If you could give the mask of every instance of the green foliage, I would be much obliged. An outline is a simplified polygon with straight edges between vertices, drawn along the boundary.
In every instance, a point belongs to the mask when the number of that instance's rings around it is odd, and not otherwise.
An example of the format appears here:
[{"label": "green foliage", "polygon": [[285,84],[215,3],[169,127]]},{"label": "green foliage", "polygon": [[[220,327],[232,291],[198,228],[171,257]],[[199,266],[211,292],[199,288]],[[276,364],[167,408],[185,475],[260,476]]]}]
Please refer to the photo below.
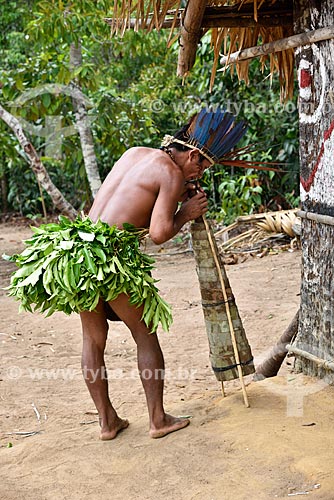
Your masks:
[{"label": "green foliage", "polygon": [[[210,212],[212,216],[232,218],[234,203],[236,213],[258,209],[288,207],[298,202],[298,156],[297,113],[295,101],[283,107],[279,102],[279,83],[275,77],[272,85],[260,71],[259,65],[255,60],[250,66],[250,85],[246,86],[228,73],[217,73],[213,94],[208,91],[212,64],[212,54],[208,34],[201,41],[195,66],[183,85],[176,75],[178,43],[166,50],[167,32],[142,33],[126,32],[124,38],[109,38],[109,28],[102,18],[109,16],[109,0],[47,1],[30,1],[28,10],[24,0],[15,2],[10,1],[3,7],[1,46],[5,57],[1,63],[0,72],[1,89],[0,100],[6,107],[12,102],[10,110],[30,125],[25,130],[41,156],[48,157],[48,142],[47,125],[53,117],[59,117],[62,136],[57,156],[45,161],[55,183],[76,207],[91,204],[78,134],[73,129],[75,120],[71,96],[63,92],[75,82],[80,86],[90,103],[88,113],[94,137],[96,154],[101,177],[105,178],[114,163],[127,148],[137,145],[159,147],[162,135],[172,133],[203,105],[221,105],[248,122],[250,127],[242,145],[252,145],[254,152],[249,158],[264,161],[279,161],[286,172],[278,174],[266,173],[257,174],[258,189],[253,192],[252,179],[243,181],[256,173],[214,167],[215,176],[207,175],[204,182],[210,198]],[[4,153],[0,159],[0,174],[5,173],[9,180],[10,208],[32,214],[41,212],[38,187],[32,175],[28,171],[22,151],[18,154],[17,140],[11,136],[7,127],[0,123],[0,145]],[[82,49],[82,64],[75,68],[70,68],[70,46],[80,42]],[[49,84],[63,85],[58,92],[49,90]],[[230,191],[233,184],[238,193],[238,198]],[[229,193],[233,203],[225,198],[225,188]],[[25,178],[24,186],[20,186],[20,178]]]},{"label": "green foliage", "polygon": [[231,171],[221,168],[221,171],[207,171],[204,175],[202,182],[203,187],[209,198],[209,217],[219,221],[224,221],[225,224],[230,224],[240,215],[244,215],[263,210],[263,188],[259,176],[253,169],[242,170],[237,174],[231,175]]},{"label": "green foliage", "polygon": [[262,201],[263,189],[261,185],[257,174],[252,173],[252,168],[237,175],[232,175],[228,170],[223,170],[214,174],[214,179],[210,178],[210,175],[206,174],[203,181],[205,191],[210,192],[213,184],[217,193],[216,199],[211,199],[209,215],[219,221],[223,220],[225,224],[231,224],[238,216],[252,213],[262,207]]},{"label": "green foliage", "polygon": [[113,300],[123,293],[127,294],[131,303],[137,306],[143,305],[142,318],[152,332],[156,331],[159,321],[167,332],[172,320],[170,307],[159,295],[151,274],[153,268],[154,260],[140,251],[140,238],[143,231],[125,223],[123,230],[100,221],[94,223],[89,219],[77,218],[73,223],[61,215],[59,224],[46,224],[34,229],[34,234],[26,243],[27,247],[21,254],[12,256],[9,260],[15,261],[19,268],[12,276],[8,294],[21,301],[20,308],[27,311],[39,310],[50,315],[57,311],[62,311],[69,314],[86,310],[95,310],[100,298],[108,302]]},{"label": "green foliage", "polygon": [[[269,209],[274,210],[294,206],[298,201],[299,188],[298,125],[298,115],[296,99],[283,104],[279,101],[279,84],[278,77],[274,76],[271,84],[265,72],[261,72],[259,60],[251,61],[249,72],[249,85],[238,81],[236,75],[232,76],[229,69],[226,73],[217,73],[213,94],[209,93],[208,89],[212,62],[212,57],[208,35],[202,39],[198,58],[191,77],[196,82],[200,82],[201,100],[209,105],[215,106],[221,105],[240,119],[245,119],[248,124],[248,131],[238,147],[249,146],[253,152],[243,156],[244,159],[266,162],[279,162],[278,168],[283,171],[279,173],[253,171],[257,176],[259,185],[262,189],[260,204],[258,196],[254,201],[254,208]],[[230,172],[231,178],[235,179],[246,174],[240,169],[226,169],[217,165],[215,169],[218,179],[221,174],[226,181],[225,171]],[[217,185],[221,182],[216,180],[210,184],[212,197],[218,205],[217,210],[220,217],[220,208],[217,202]],[[236,203],[236,217],[241,204]],[[210,209],[214,212],[215,208],[213,203]],[[247,188],[244,196],[248,195]]]}]

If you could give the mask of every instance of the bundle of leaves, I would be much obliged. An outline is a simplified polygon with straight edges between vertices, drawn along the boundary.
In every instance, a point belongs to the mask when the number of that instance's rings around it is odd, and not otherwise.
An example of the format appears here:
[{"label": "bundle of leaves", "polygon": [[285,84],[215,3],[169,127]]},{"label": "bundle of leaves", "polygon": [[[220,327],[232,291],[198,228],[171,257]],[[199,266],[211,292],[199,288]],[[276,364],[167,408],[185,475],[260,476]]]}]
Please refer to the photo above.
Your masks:
[{"label": "bundle of leaves", "polygon": [[123,230],[100,221],[94,223],[88,218],[83,219],[79,217],[73,222],[63,216],[59,216],[59,224],[51,223],[33,229],[34,235],[25,242],[26,248],[21,254],[3,257],[16,263],[19,268],[12,276],[8,294],[20,301],[20,310],[47,312],[48,317],[56,311],[62,311],[67,314],[95,309],[100,298],[108,302],[114,300],[120,293],[128,294],[130,303],[137,306],[144,304],[142,318],[151,331],[156,331],[159,321],[166,332],[172,321],[171,308],[159,295],[159,291],[155,285],[156,280],[151,277],[154,260],[140,250],[140,238],[146,230],[140,230],[129,224],[123,224]]}]

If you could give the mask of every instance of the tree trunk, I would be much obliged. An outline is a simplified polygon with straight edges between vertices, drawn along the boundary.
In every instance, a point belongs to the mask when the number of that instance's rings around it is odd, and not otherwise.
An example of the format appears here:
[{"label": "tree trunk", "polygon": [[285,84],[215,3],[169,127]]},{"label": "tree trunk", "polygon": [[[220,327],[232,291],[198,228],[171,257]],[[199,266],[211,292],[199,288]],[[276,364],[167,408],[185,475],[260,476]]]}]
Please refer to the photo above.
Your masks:
[{"label": "tree trunk", "polygon": [[[322,214],[334,217],[334,172],[333,168],[334,146],[334,122],[332,81],[334,81],[334,39],[295,49],[298,73],[299,91],[300,142],[301,178],[301,193],[302,209],[307,212]],[[334,296],[333,292],[334,226],[322,222],[305,219],[302,222],[302,275],[300,321],[298,333],[294,346],[323,359],[328,360],[334,356]],[[295,33],[322,28],[334,24],[334,5],[332,0],[294,0]],[[323,369],[316,366],[313,362],[302,357],[297,357],[294,368],[307,374],[322,377],[331,375]]]},{"label": "tree trunk", "polygon": [[8,195],[8,188],[6,172],[4,166],[3,171],[0,179],[1,185],[1,197],[2,203],[1,201],[2,208],[2,212],[6,214],[8,210],[8,199],[7,201]]},{"label": "tree trunk", "polygon": [[[202,305],[210,351],[209,356],[212,368],[217,380],[222,382],[235,379],[239,377],[235,355],[231,338],[231,333],[226,311],[226,305],[217,269],[205,226],[202,217],[191,224],[191,230],[192,240],[202,300]],[[219,256],[219,263],[228,299],[233,327],[235,333],[242,372],[244,376],[254,373],[253,356],[242,323],[229,281],[222,261]],[[215,246],[215,252],[218,253],[212,229],[210,227],[211,236]]]},{"label": "tree trunk", "polygon": [[274,347],[270,352],[268,356],[261,364],[257,366],[253,380],[257,381],[262,379],[276,376],[288,352],[287,346],[292,340],[296,335],[298,329],[299,317],[299,308],[291,322],[287,328],[279,339]]},{"label": "tree trunk", "polygon": [[[76,98],[72,98],[73,105],[76,119],[76,125],[79,133],[85,168],[93,199],[95,197],[101,185],[101,181],[98,169],[94,148],[94,144],[88,116],[86,106],[84,101]],[[77,44],[79,45],[71,44],[70,49],[70,65],[72,69],[79,67],[82,63],[82,52],[80,43]],[[77,83],[72,83],[76,88],[80,90],[80,89]]]},{"label": "tree trunk", "polygon": [[55,186],[50,178],[48,173],[37,154],[33,146],[25,135],[19,121],[0,105],[0,117],[12,130],[15,134],[19,142],[30,161],[30,165],[36,176],[37,180],[49,195],[50,196],[55,207],[63,214],[71,218],[75,218],[77,214],[76,210],[73,207],[63,196],[59,189]]}]

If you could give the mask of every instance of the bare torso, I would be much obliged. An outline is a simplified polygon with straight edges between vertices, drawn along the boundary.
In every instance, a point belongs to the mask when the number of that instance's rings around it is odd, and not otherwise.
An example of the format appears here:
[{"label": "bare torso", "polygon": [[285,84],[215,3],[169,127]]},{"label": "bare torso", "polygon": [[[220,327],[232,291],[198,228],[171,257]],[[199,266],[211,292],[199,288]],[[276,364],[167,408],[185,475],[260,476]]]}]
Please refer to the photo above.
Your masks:
[{"label": "bare torso", "polygon": [[[136,147],[127,151],[114,166],[104,182],[98,194],[90,211],[89,216],[95,221],[99,218],[111,225],[115,224],[121,227],[124,222],[133,224],[137,227],[149,227],[152,211],[160,189],[161,183],[168,180],[175,170],[177,176],[181,181],[177,166],[171,162],[168,156],[163,151],[142,147]],[[182,182],[180,182],[180,194],[182,190]],[[177,204],[175,199],[175,209]]]},{"label": "bare torso", "polygon": [[[190,200],[186,201],[186,181],[192,178],[193,168],[195,173],[199,169],[190,162],[186,169],[175,162],[164,151],[143,147],[135,147],[127,151],[116,163],[102,185],[95,199],[88,216],[94,221],[100,219],[110,225],[116,225],[120,228],[126,222],[134,225],[139,228],[149,228],[151,238],[158,244],[168,240],[176,234],[184,223],[197,217],[206,211],[207,202],[204,193],[196,195]],[[177,210],[179,201],[184,201],[178,211]]]},{"label": "bare torso", "polygon": [[[173,159],[164,151],[141,147],[128,150],[114,166],[99,190],[89,214],[93,221],[100,220],[121,227],[126,221],[136,226],[149,228],[151,238],[157,245],[164,242],[175,236],[185,222],[195,219],[207,211],[206,195],[202,191],[190,196],[185,182],[200,176],[203,169],[197,162],[198,153],[193,150],[189,152],[175,153]],[[99,414],[102,440],[114,439],[117,433],[128,426],[128,421],[120,418],[110,402],[107,383],[104,377],[91,378],[92,373],[101,374],[104,367],[104,351],[108,334],[107,317],[103,302],[100,300],[96,311],[82,311],[81,318],[84,338],[82,364],[87,374],[86,382]],[[131,304],[128,294],[122,293],[108,305],[129,328],[137,345],[139,374],[147,370],[151,373],[161,373],[164,369],[164,361],[156,334],[149,335],[150,329],[143,320],[143,304],[139,307]],[[163,377],[142,377],[150,419],[150,437],[158,438],[187,426],[190,421],[166,414],[163,407]],[[178,201],[182,202],[178,208]]]}]

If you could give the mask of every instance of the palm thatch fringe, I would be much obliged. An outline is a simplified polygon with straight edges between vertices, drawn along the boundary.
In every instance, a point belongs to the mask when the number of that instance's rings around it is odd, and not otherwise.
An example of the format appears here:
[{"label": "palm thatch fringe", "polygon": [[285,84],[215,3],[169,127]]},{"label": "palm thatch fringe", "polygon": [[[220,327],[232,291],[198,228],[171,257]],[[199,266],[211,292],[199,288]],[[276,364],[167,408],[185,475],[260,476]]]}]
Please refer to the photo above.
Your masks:
[{"label": "palm thatch fringe", "polygon": [[133,28],[136,32],[141,27],[145,26],[148,32],[151,32],[153,29],[160,30],[167,16],[172,19],[172,26],[176,24],[181,3],[181,0],[151,0],[147,1],[143,0],[114,0],[114,4],[111,18],[106,19],[106,22],[111,25],[111,35],[123,35],[126,29]]},{"label": "palm thatch fringe", "polygon": [[[214,46],[214,64],[216,68],[222,51],[224,56],[225,68],[231,64],[231,74],[235,70],[239,79],[249,83],[249,60],[241,61],[233,61],[233,64],[230,63],[230,58],[233,53],[255,46],[260,42],[263,44],[268,44],[289,36],[292,34],[292,29],[284,26],[267,28],[266,27],[244,28],[218,28],[211,30],[216,32],[216,40],[221,32],[224,43],[219,45],[220,41]],[[281,99],[286,100],[292,97],[293,93],[294,75],[294,52],[292,48],[281,52],[276,53],[264,54],[260,58],[262,72],[265,70],[267,61],[269,62],[269,73],[271,77],[276,72],[278,71],[281,91]],[[211,80],[213,83],[214,74]]]},{"label": "palm thatch fringe", "polygon": [[[270,43],[292,35],[293,31],[291,11],[292,7],[287,0],[207,0],[205,11],[201,26],[197,27],[196,34],[202,35],[211,28],[211,42],[214,54],[214,60],[210,85],[212,89],[220,57],[223,55],[227,57],[227,62],[232,53],[256,46],[259,42],[263,44]],[[186,9],[181,9],[181,0],[114,0],[111,18],[105,19],[111,26],[111,33],[123,35],[126,29],[138,30],[143,27],[149,32],[154,29],[159,30],[167,25],[170,30],[169,41],[172,39],[174,28],[181,26],[181,37],[185,39],[185,34],[193,35],[192,28],[186,25],[187,17],[193,19],[192,12],[197,9],[196,2],[188,0]],[[281,52],[262,55],[260,59],[263,71],[267,66],[270,76],[277,71],[279,75],[282,101],[289,98],[293,95],[294,69],[294,53],[292,48]],[[179,75],[185,76],[192,66],[198,41],[197,36],[188,36],[186,43],[192,45],[192,49],[184,46],[180,48],[189,58],[179,58]],[[249,61],[237,62],[231,66],[231,72],[236,71],[239,79],[248,82]],[[288,23],[279,14],[280,10],[290,13],[287,17]],[[273,8],[277,9],[275,15],[269,15]],[[231,20],[235,22],[234,27],[228,27]],[[224,26],[224,12],[228,17]],[[220,23],[219,27],[210,28],[216,23]],[[210,24],[206,27],[205,18]],[[246,24],[238,23],[244,19]],[[275,17],[276,24],[271,21]]]}]

